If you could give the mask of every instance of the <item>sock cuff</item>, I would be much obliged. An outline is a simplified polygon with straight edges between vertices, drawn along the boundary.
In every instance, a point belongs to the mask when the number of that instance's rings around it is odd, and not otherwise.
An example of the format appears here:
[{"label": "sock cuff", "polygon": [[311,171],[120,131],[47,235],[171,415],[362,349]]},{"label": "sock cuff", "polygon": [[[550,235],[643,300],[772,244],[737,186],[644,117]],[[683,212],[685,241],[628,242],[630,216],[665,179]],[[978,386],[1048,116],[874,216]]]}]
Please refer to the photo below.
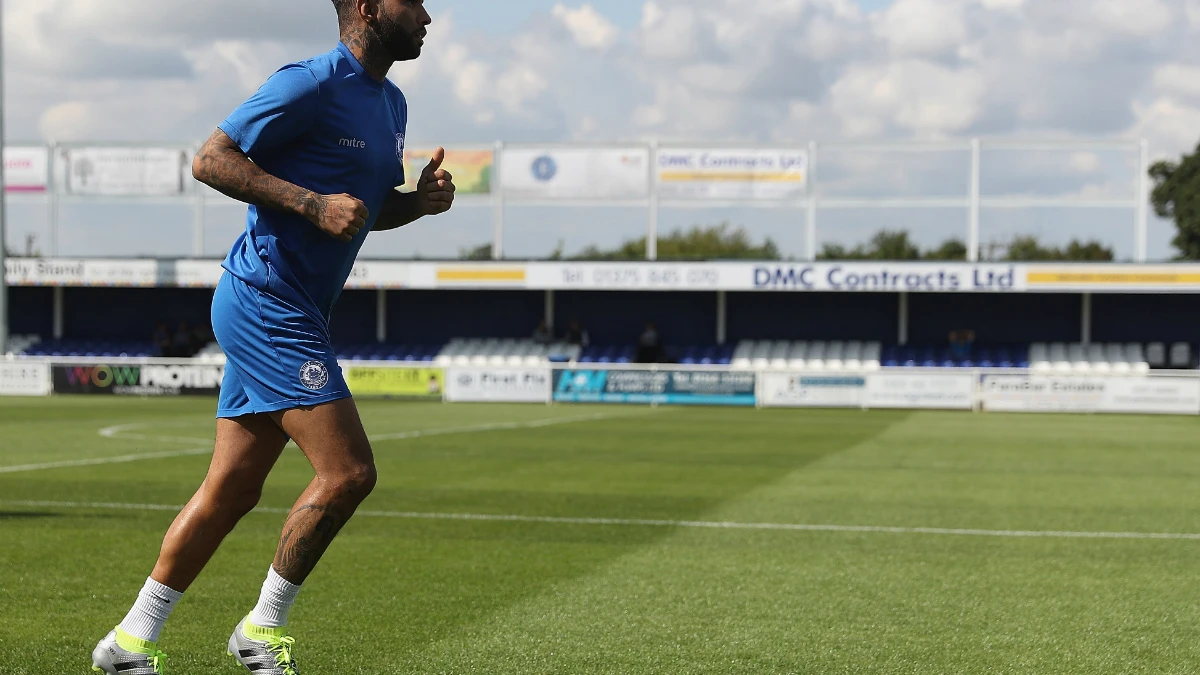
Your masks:
[{"label": "sock cuff", "polygon": [[293,595],[297,594],[302,586],[290,582],[277,573],[273,565],[269,569],[267,581],[270,585],[290,593]]},{"label": "sock cuff", "polygon": [[143,587],[142,592],[150,593],[158,596],[172,604],[178,601],[182,597],[183,592],[175,590],[148,577]]},{"label": "sock cuff", "polygon": [[274,637],[283,637],[287,635],[287,627],[270,628],[258,626],[250,623],[248,616],[242,625],[242,632],[245,637],[258,641],[264,641],[269,638]]}]

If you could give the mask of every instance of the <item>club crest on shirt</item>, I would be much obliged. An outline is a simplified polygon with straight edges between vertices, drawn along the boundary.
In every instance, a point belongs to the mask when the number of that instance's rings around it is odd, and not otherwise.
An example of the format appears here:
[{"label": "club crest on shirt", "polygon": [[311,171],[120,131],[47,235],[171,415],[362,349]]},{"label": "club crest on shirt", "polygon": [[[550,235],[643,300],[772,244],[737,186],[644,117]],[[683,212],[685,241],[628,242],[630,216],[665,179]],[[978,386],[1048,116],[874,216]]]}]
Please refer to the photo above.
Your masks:
[{"label": "club crest on shirt", "polygon": [[396,135],[396,148],[397,158],[402,164],[404,160],[405,140],[405,134],[402,132]]},{"label": "club crest on shirt", "polygon": [[320,390],[328,384],[329,380],[329,372],[327,367],[322,363],[318,361],[309,361],[304,363],[300,370],[299,377],[301,384],[310,390]]}]

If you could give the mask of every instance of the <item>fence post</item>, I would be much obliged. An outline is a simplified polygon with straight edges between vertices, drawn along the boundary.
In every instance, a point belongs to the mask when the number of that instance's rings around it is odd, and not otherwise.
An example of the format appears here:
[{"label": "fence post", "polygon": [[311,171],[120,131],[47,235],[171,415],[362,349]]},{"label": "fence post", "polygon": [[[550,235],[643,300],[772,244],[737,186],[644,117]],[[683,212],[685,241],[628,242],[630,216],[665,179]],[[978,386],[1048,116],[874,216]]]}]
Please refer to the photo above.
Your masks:
[{"label": "fence post", "polygon": [[1137,181],[1136,196],[1137,202],[1135,232],[1135,260],[1139,263],[1145,263],[1148,259],[1148,224],[1150,191],[1149,176],[1149,150],[1148,141],[1144,139],[1139,142],[1139,163],[1140,171]]},{"label": "fence post", "polygon": [[[204,254],[204,248],[205,240],[204,233],[205,201],[204,186],[197,181],[193,181],[193,237],[192,254],[194,258],[202,258]],[[199,146],[192,145],[192,157],[199,153]]]},{"label": "fence post", "polygon": [[504,144],[501,140],[494,143],[490,190],[493,204],[493,233],[492,256],[493,260],[501,260],[504,256],[504,197],[500,177],[500,165]]},{"label": "fence post", "polygon": [[649,184],[648,206],[647,255],[647,260],[656,261],[658,257],[657,247],[659,206],[657,176],[658,146],[657,141],[651,141],[649,149],[649,174],[648,178]]},{"label": "fence post", "polygon": [[815,261],[817,254],[817,228],[818,196],[817,183],[818,143],[809,141],[808,148],[808,160],[809,164],[807,213],[805,235],[806,257],[807,261]]},{"label": "fence post", "polygon": [[58,163],[59,153],[59,145],[51,140],[48,151],[47,182],[47,237],[45,257],[58,257],[59,253],[58,241],[59,237],[59,188],[56,167]]},{"label": "fence post", "polygon": [[969,208],[968,261],[973,262],[978,262],[980,258],[980,208],[981,176],[981,140],[975,137],[971,141],[971,156]]}]

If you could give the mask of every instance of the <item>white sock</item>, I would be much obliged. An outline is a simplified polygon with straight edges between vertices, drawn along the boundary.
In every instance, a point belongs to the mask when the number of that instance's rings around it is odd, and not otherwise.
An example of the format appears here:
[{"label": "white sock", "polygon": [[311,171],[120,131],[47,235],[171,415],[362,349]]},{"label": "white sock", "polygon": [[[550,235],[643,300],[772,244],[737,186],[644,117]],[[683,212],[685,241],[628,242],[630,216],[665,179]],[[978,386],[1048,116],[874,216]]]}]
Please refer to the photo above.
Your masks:
[{"label": "white sock", "polygon": [[248,623],[265,628],[278,628],[287,626],[288,614],[300,590],[301,586],[289,582],[278,574],[272,566],[262,587],[261,594],[256,606],[247,619]]},{"label": "white sock", "polygon": [[164,625],[183,594],[168,587],[152,579],[148,578],[135,603],[119,626],[122,631],[134,637],[151,642],[157,642]]}]

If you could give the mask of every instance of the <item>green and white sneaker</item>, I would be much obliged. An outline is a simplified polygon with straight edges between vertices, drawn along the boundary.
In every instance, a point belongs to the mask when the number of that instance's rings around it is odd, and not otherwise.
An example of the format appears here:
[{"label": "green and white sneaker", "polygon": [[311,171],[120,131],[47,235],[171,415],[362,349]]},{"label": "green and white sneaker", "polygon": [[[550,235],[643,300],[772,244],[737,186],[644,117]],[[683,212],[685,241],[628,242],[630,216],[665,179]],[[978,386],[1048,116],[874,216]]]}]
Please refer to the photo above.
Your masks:
[{"label": "green and white sneaker", "polygon": [[93,672],[108,675],[165,675],[167,655],[157,649],[156,643],[143,640],[132,636],[117,628],[110,632],[97,646],[92,653]]},{"label": "green and white sneaker", "polygon": [[288,636],[286,628],[266,628],[255,626],[243,619],[235,629],[228,642],[228,655],[233,657],[237,663],[257,675],[299,675],[299,669],[292,652],[294,645],[294,638]]}]

